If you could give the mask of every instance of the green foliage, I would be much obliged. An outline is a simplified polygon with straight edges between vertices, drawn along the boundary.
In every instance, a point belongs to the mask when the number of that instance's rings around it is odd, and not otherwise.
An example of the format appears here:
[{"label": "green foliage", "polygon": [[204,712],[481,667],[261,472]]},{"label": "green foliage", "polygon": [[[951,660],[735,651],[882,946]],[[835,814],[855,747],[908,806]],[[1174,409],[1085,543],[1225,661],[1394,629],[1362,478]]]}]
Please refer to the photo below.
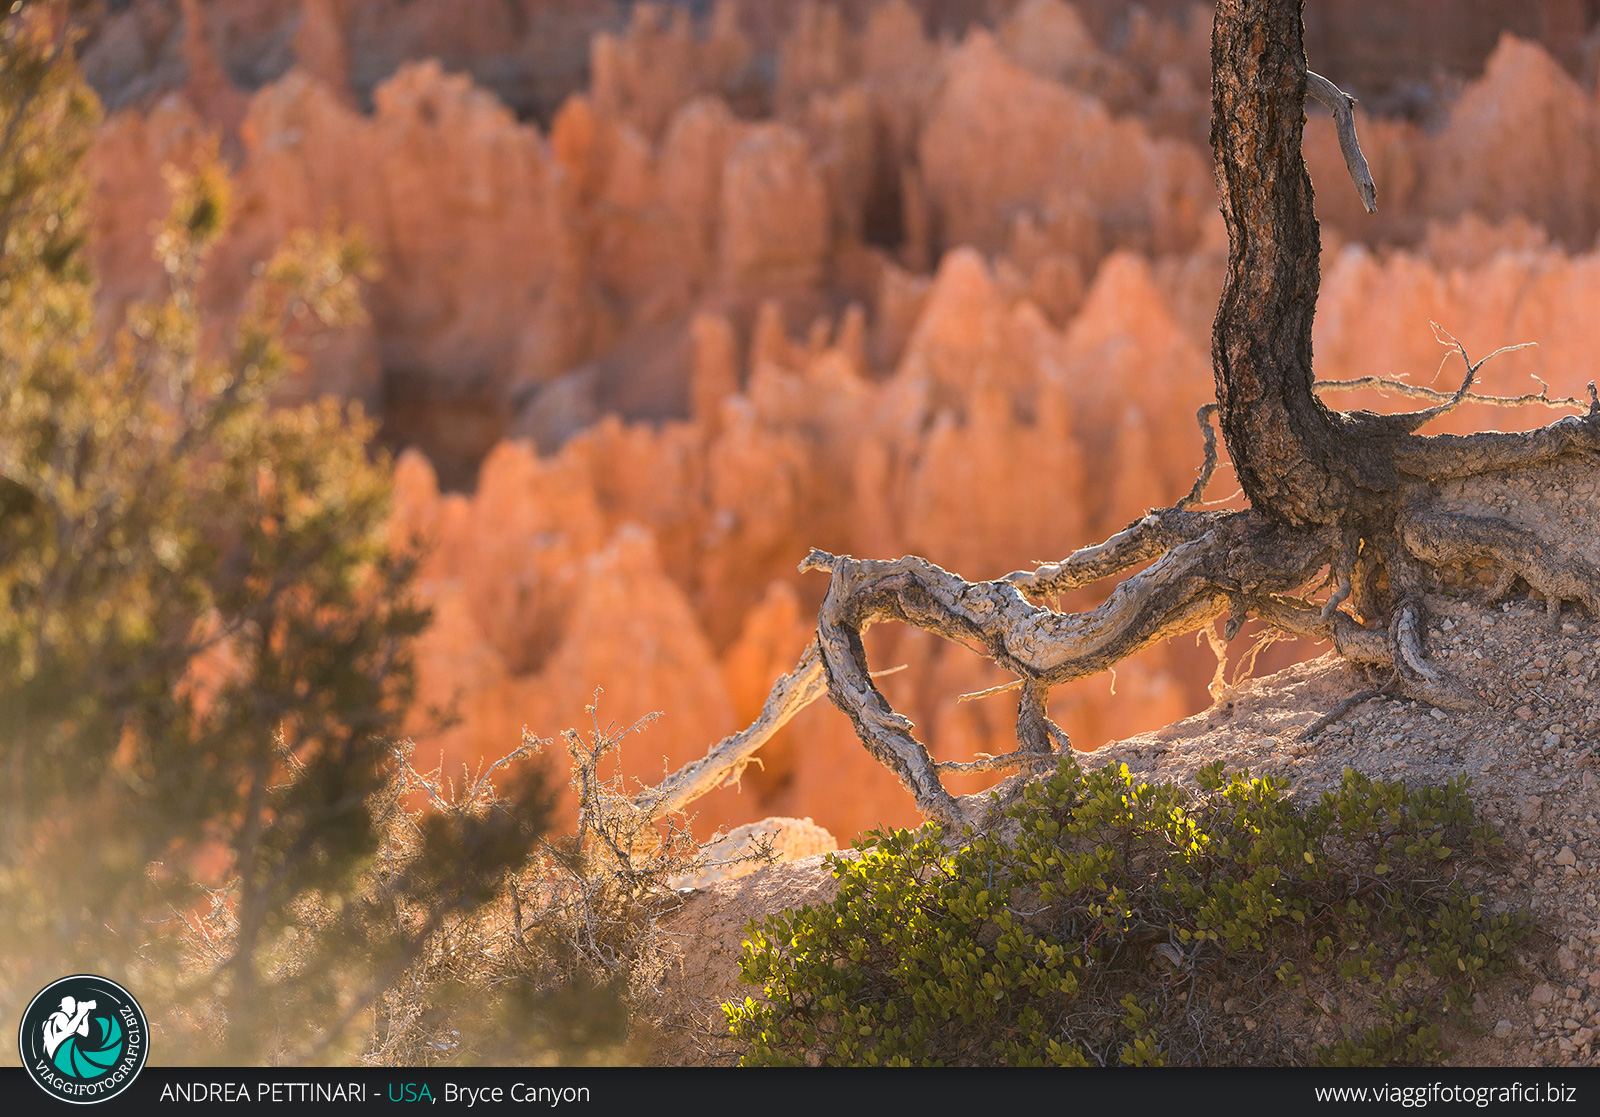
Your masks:
[{"label": "green foliage", "polygon": [[[290,409],[269,406],[269,393],[295,361],[285,333],[347,324],[361,313],[359,281],[371,271],[358,241],[331,233],[295,235],[262,270],[228,339],[204,344],[196,295],[207,250],[226,232],[228,176],[214,158],[169,173],[174,206],[153,247],[166,275],[167,295],[97,330],[81,203],[87,192],[81,166],[99,110],[73,65],[69,9],[41,2],[16,9],[0,24],[0,905],[0,1002],[20,1003],[53,977],[89,970],[123,978],[152,1011],[157,1057],[174,1061],[355,1058],[364,1040],[359,1025],[386,987],[453,921],[493,900],[538,840],[548,796],[536,776],[515,777],[491,804],[479,796],[420,815],[400,807],[418,790],[393,744],[413,688],[409,645],[428,619],[409,592],[412,561],[387,545],[388,464],[368,453],[372,423],[331,401]],[[413,830],[402,852],[390,840],[396,824]]]},{"label": "green foliage", "polygon": [[[1198,772],[1196,796],[1177,786],[1137,782],[1124,767],[1082,771],[1070,757],[1008,812],[1014,836],[966,834],[953,850],[938,827],[872,834],[857,858],[831,858],[840,889],[831,903],[782,914],[751,930],[740,972],[762,995],[723,1007],[747,1065],[1152,1065],[1209,1062],[1429,1063],[1440,1056],[1440,1023],[1469,1006],[1480,983],[1512,965],[1512,944],[1526,926],[1521,914],[1490,915],[1463,882],[1498,842],[1475,821],[1465,778],[1441,788],[1409,788],[1347,771],[1342,786],[1302,811],[1276,779],[1224,774],[1220,762]],[[1318,1044],[1318,1017],[1336,999],[1343,1035]]]}]

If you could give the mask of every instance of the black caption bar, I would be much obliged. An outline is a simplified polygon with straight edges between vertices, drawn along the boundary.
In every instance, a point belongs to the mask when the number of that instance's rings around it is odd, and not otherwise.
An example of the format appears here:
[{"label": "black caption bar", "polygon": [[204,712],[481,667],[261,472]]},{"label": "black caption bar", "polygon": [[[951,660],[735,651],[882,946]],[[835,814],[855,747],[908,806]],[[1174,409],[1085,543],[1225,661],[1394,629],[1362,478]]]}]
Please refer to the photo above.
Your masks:
[{"label": "black caption bar", "polygon": [[[1182,1113],[1219,1106],[1250,1114],[1264,1107],[1318,1111],[1423,1109],[1452,1113],[1537,1109],[1550,1115],[1600,1111],[1600,1068],[1497,1069],[1017,1071],[766,1070],[625,1068],[245,1069],[146,1067],[131,1088],[103,1105],[104,1112],[181,1113],[258,1111],[288,1107],[295,1111],[419,1114],[516,1110],[577,1115],[643,1114],[681,1106],[698,1113],[736,1112],[768,1117],[791,1113],[838,1115],[924,1109],[935,1114],[971,1110],[976,1117],[991,1117],[996,1110],[1054,1113],[1111,1105],[1114,1113],[1160,1106],[1182,1107]],[[0,1107],[8,1113],[65,1111],[15,1068],[0,1068]]]}]

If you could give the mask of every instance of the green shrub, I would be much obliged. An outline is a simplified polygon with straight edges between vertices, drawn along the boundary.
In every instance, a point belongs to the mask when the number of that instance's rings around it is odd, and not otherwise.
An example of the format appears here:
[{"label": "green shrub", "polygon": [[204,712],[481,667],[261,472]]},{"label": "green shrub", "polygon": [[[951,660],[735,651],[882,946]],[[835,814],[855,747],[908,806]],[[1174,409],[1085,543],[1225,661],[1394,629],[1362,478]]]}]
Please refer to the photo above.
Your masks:
[{"label": "green shrub", "polygon": [[1010,811],[1015,837],[965,835],[952,851],[938,826],[870,834],[859,858],[831,857],[840,890],[833,902],[769,918],[746,943],[741,976],[763,995],[723,1007],[747,1065],[1150,1065],[1216,1062],[1427,1063],[1440,1058],[1440,1023],[1464,1017],[1481,982],[1512,965],[1512,945],[1527,925],[1522,913],[1490,914],[1468,885],[1499,841],[1475,821],[1465,778],[1436,789],[1377,782],[1347,769],[1341,786],[1302,811],[1276,779],[1223,774],[1220,762],[1198,772],[1198,795],[1171,784],[1137,783],[1124,766],[1083,772],[1070,757]]}]

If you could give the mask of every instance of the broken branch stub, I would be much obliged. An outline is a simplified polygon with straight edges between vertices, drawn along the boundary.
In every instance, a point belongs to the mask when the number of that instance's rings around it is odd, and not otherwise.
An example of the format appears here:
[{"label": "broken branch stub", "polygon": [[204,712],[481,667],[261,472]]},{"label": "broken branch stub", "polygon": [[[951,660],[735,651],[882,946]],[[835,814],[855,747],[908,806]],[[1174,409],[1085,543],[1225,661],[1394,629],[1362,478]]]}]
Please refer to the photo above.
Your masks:
[{"label": "broken branch stub", "polygon": [[1375,213],[1377,208],[1376,188],[1368,165],[1357,138],[1354,116],[1355,99],[1342,91],[1328,79],[1307,69],[1306,74],[1307,95],[1325,105],[1332,113],[1342,154],[1348,171],[1367,213]]}]

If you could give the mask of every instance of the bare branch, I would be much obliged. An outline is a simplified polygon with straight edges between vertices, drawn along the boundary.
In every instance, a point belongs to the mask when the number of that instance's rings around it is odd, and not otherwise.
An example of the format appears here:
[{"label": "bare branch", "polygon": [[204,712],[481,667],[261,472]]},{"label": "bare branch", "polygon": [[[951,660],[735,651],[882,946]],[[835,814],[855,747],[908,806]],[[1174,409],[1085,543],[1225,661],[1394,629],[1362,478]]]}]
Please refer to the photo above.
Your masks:
[{"label": "bare branch", "polygon": [[1541,391],[1520,396],[1491,396],[1468,392],[1464,394],[1443,392],[1400,380],[1376,376],[1367,376],[1348,380],[1320,381],[1313,386],[1316,393],[1370,389],[1409,397],[1444,401],[1459,398],[1461,402],[1474,403],[1503,407],[1539,406],[1585,409],[1591,404],[1573,397],[1552,397],[1548,395],[1548,385],[1544,385]]},{"label": "bare branch", "polygon": [[1368,213],[1376,213],[1376,190],[1367,162],[1357,139],[1353,109],[1356,99],[1346,94],[1329,80],[1307,69],[1306,74],[1306,94],[1328,107],[1332,112],[1341,149],[1349,174]]},{"label": "bare branch", "polygon": [[[1532,341],[1499,348],[1477,362],[1472,362],[1463,344],[1436,323],[1429,320],[1436,340],[1458,352],[1467,366],[1467,372],[1458,390],[1443,400],[1439,405],[1419,412],[1390,416],[1385,420],[1406,432],[1414,432],[1427,422],[1452,410],[1468,398],[1478,370],[1489,360],[1503,353],[1536,346]],[[1542,394],[1548,393],[1548,385],[1541,380]]]},{"label": "bare branch", "polygon": [[[1024,680],[1015,679],[1005,683],[979,691],[966,693],[959,695],[956,700],[958,703],[971,701],[1006,693],[1021,688]],[[881,673],[874,673],[875,678]]]}]

